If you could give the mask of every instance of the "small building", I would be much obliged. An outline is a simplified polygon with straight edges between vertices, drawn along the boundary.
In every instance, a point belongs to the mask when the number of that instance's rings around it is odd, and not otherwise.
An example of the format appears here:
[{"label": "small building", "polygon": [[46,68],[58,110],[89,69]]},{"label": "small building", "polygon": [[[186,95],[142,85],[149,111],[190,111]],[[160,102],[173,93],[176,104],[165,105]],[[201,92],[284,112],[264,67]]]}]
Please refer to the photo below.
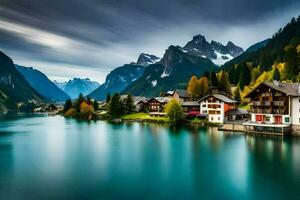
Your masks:
[{"label": "small building", "polygon": [[200,114],[200,103],[197,101],[185,101],[187,102],[183,102],[181,106],[182,106],[183,110],[183,111],[186,115],[191,117],[195,117]]},{"label": "small building", "polygon": [[269,133],[277,135],[283,135],[288,133],[292,131],[295,132],[299,132],[300,126],[300,83],[283,83],[276,81],[272,82],[263,82],[258,85],[249,93],[245,97],[250,99],[251,103],[250,102],[251,110],[250,108],[251,121],[244,124],[247,132],[259,133],[263,133],[265,134]]},{"label": "small building", "polygon": [[147,101],[148,111],[151,112],[163,112],[164,110],[165,105],[169,102],[170,99],[166,97],[154,97],[156,98],[152,98]]},{"label": "small building", "polygon": [[225,121],[229,122],[238,121],[243,121],[248,120],[250,119],[250,115],[248,111],[244,109],[238,108],[237,109],[233,109],[229,110],[225,113]]},{"label": "small building", "polygon": [[209,122],[218,123],[224,123],[225,121],[225,113],[229,111],[229,110],[236,109],[236,105],[238,102],[222,94],[211,94],[204,97],[200,100],[199,99],[200,107],[200,114],[207,114],[208,116],[208,120]]},{"label": "small building", "polygon": [[182,103],[189,100],[190,98],[190,97],[187,92],[186,90],[179,89],[175,89],[177,90],[171,91],[166,92],[165,97],[172,98],[173,98],[177,100],[181,103]]}]

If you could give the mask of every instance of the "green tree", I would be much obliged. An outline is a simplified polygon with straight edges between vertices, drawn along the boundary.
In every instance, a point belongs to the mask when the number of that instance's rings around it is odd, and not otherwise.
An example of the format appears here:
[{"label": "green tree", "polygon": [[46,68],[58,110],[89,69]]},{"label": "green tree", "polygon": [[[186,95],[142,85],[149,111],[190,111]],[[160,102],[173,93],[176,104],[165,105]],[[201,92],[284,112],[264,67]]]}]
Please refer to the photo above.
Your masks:
[{"label": "green tree", "polygon": [[250,84],[251,80],[250,72],[249,68],[246,63],[242,63],[241,66],[241,71],[239,81],[239,86],[241,90],[243,90],[245,86]]},{"label": "green tree", "polygon": [[240,101],[241,101],[240,90],[238,86],[234,91],[234,96],[235,100]]},{"label": "green tree", "polygon": [[130,114],[134,112],[135,110],[135,108],[132,96],[129,94],[125,100],[125,106],[124,104],[125,108],[125,112],[126,114]]},{"label": "green tree", "polygon": [[94,100],[93,104],[94,110],[95,111],[97,111],[99,108],[99,104],[97,100]]},{"label": "green tree", "polygon": [[78,97],[79,98],[75,100],[74,106],[77,112],[80,112],[80,106],[83,101],[85,101],[85,100],[82,93],[80,93]]},{"label": "green tree", "polygon": [[261,74],[261,73],[258,67],[257,68],[253,68],[251,72],[251,81],[253,82],[258,79]]},{"label": "green tree", "polygon": [[181,120],[183,117],[183,110],[180,104],[177,100],[173,99],[170,102],[169,101],[165,107],[166,116],[173,122],[177,122]]},{"label": "green tree", "polygon": [[120,94],[119,93],[115,93],[112,97],[110,102],[109,105],[109,113],[112,118],[116,118],[121,116],[124,112],[123,108],[123,104],[120,98]]},{"label": "green tree", "polygon": [[106,100],[107,105],[111,100],[111,96],[110,93],[107,93]]},{"label": "green tree", "polygon": [[280,78],[280,73],[277,67],[274,69],[273,76],[273,80],[280,81],[281,77]]},{"label": "green tree", "polygon": [[219,88],[222,89],[228,93],[231,94],[231,87],[228,76],[228,73],[222,70],[220,73],[219,84]]},{"label": "green tree", "polygon": [[63,113],[67,112],[72,106],[72,102],[71,99],[67,99],[65,102],[64,106]]},{"label": "green tree", "polygon": [[213,71],[212,70],[210,77],[211,82],[211,86],[213,86],[217,87],[219,84],[219,82],[215,72]]}]

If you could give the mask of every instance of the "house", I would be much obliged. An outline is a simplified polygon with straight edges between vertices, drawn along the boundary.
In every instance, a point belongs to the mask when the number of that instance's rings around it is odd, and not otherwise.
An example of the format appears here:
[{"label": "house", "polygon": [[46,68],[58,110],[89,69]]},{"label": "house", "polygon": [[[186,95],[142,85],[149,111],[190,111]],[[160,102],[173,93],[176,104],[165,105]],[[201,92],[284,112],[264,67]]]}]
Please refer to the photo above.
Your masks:
[{"label": "house", "polygon": [[250,99],[251,103],[250,102],[251,110],[250,108],[251,121],[244,124],[247,132],[270,134],[271,133],[277,135],[283,135],[291,132],[299,132],[300,122],[300,83],[283,83],[276,81],[272,82],[262,82],[257,86],[249,93],[244,97]]},{"label": "house", "polygon": [[236,108],[237,109],[232,109],[227,111],[225,114],[225,121],[229,122],[244,121],[248,120],[250,117],[250,115],[248,111],[244,109]]},{"label": "house", "polygon": [[183,102],[181,106],[182,106],[183,110],[184,113],[188,116],[196,117],[196,116],[200,114],[200,103],[197,101],[185,101],[187,102]]},{"label": "house", "polygon": [[209,122],[218,123],[224,123],[225,119],[225,113],[231,110],[236,108],[237,101],[230,98],[222,94],[211,94],[204,97],[200,100],[199,99],[200,107],[200,114],[202,115],[206,115],[208,116],[208,120]]},{"label": "house", "polygon": [[177,90],[171,91],[166,92],[165,97],[172,98],[173,98],[180,102],[181,103],[182,103],[189,100],[190,98],[186,90],[179,89],[175,89]]},{"label": "house", "polygon": [[167,97],[154,97],[156,98],[152,98],[147,101],[148,111],[151,112],[163,112],[164,110],[165,105],[169,102],[170,99]]},{"label": "house", "polygon": [[[135,111],[137,112],[144,111],[146,110],[147,102],[150,99],[145,98],[147,97],[139,96],[133,96],[132,98],[134,106],[135,106]],[[120,98],[121,101],[125,101],[125,99],[129,96],[125,94],[126,95],[121,95]]]}]

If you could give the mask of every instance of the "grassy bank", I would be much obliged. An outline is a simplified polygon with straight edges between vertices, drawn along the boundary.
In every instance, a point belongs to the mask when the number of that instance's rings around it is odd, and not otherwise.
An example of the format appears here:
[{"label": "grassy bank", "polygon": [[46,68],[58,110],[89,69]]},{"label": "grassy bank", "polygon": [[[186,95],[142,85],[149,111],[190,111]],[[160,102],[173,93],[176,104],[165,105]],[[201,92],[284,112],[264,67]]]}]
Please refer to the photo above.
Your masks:
[{"label": "grassy bank", "polygon": [[122,120],[129,121],[141,121],[158,122],[171,123],[171,121],[166,117],[152,117],[147,113],[132,113],[134,114],[125,115],[121,117]]}]

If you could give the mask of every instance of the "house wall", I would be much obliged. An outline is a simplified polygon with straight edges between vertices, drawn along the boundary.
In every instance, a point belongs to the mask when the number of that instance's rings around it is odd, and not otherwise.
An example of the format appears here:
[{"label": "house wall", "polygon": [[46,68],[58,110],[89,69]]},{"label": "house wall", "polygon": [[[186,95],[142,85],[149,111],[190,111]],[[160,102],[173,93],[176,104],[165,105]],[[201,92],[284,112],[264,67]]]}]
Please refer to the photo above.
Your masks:
[{"label": "house wall", "polygon": [[251,113],[251,121],[256,122],[260,122],[256,120],[257,115],[258,116],[262,116],[264,119],[263,121],[267,123],[275,123],[275,117],[277,116],[281,116],[282,120],[282,124],[291,124],[292,122],[292,120],[290,116],[288,115],[276,115],[272,114],[256,113]]},{"label": "house wall", "polygon": [[295,125],[300,125],[300,98],[298,97],[295,97],[291,98],[291,112],[292,124]]},{"label": "house wall", "polygon": [[[215,99],[214,102],[210,102],[206,99],[200,102],[200,113],[203,114],[208,114],[208,120],[209,122],[218,123],[223,123],[224,121],[224,102],[223,102],[219,100]],[[212,107],[219,107],[217,108],[210,108]]]}]

